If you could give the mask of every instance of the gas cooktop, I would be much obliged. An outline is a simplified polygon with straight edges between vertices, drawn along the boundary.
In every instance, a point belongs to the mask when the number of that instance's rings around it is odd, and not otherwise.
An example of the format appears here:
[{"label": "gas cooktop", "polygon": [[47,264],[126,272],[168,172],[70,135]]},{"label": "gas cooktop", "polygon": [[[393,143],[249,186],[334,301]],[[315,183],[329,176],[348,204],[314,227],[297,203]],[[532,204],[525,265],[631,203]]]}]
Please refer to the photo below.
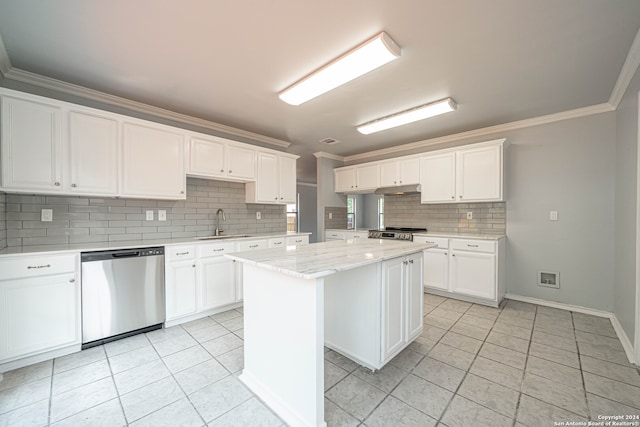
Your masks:
[{"label": "gas cooktop", "polygon": [[413,241],[413,233],[425,232],[428,230],[425,228],[403,227],[385,227],[384,229],[376,230],[369,230],[368,235],[369,238],[385,239],[406,240]]}]

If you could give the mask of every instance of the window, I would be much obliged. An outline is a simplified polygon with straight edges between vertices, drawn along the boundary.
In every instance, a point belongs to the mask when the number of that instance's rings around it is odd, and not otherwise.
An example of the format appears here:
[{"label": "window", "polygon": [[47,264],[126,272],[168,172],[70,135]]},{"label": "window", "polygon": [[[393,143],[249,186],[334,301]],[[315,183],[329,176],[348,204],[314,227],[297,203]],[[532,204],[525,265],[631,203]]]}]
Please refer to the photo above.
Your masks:
[{"label": "window", "polygon": [[354,196],[347,196],[347,229],[354,229],[355,227],[356,200]]},{"label": "window", "polygon": [[299,195],[296,195],[296,204],[287,204],[286,208],[287,226],[287,231],[298,231],[299,226],[298,225],[298,213]]},{"label": "window", "polygon": [[379,229],[383,229],[385,227],[384,222],[384,196],[381,196],[379,200],[378,201],[378,227]]}]

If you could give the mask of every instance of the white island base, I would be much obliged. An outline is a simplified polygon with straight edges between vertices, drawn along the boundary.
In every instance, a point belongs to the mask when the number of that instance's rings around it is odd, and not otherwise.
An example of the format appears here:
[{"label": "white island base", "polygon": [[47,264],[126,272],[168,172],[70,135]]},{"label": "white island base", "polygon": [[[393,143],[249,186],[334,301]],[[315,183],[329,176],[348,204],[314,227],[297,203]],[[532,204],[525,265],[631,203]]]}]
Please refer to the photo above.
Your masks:
[{"label": "white island base", "polygon": [[[404,348],[422,332],[422,250],[424,246],[405,243],[401,250],[398,244],[393,252],[386,248],[385,255],[372,259],[369,250],[362,254],[369,256],[365,262],[351,260],[352,265],[348,268],[310,272],[283,268],[284,261],[270,263],[260,259],[260,251],[226,255],[243,263],[244,301],[244,369],[239,378],[290,426],[325,426],[324,415],[324,345],[330,347],[370,369],[379,369]],[[338,248],[344,242],[334,242],[306,246],[332,245]],[[295,255],[282,250],[282,258]],[[393,246],[390,242],[379,245]]]}]

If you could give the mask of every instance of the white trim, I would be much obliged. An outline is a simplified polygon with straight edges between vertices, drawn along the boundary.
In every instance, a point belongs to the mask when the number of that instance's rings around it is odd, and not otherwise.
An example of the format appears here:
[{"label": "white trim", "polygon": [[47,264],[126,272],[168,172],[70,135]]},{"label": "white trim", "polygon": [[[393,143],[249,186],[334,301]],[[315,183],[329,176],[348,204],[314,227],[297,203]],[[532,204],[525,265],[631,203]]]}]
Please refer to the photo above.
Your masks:
[{"label": "white trim", "polygon": [[33,85],[38,87],[103,103],[124,108],[141,113],[207,129],[234,137],[246,138],[253,141],[286,148],[292,144],[286,141],[251,132],[183,114],[135,101],[102,92],[22,70],[11,67],[7,72],[3,73],[6,79]]},{"label": "white trim", "polygon": [[345,161],[345,157],[338,155],[320,151],[322,152],[315,152],[314,155],[317,158],[326,158],[334,160],[342,161],[343,162]]},{"label": "white trim", "polygon": [[624,349],[626,355],[630,363],[634,363],[634,349],[632,344],[614,313],[601,310],[593,309],[586,307],[562,303],[507,293],[504,298],[519,301],[564,310],[586,314],[610,319],[613,327]]},{"label": "white trim", "polygon": [[627,90],[630,83],[640,64],[640,29],[635,37],[629,50],[614,87],[610,95],[609,103],[617,108]]},{"label": "white trim", "polygon": [[12,68],[10,60],[3,41],[0,34],[0,77],[6,77],[6,75]]},{"label": "white trim", "polygon": [[[640,365],[640,107],[636,113],[638,122],[637,123],[637,152],[636,191],[636,249],[635,272],[636,293],[635,310],[635,323],[634,327],[635,331],[634,343],[635,347],[635,359],[637,364]],[[638,94],[638,100],[640,103],[640,91]]]},{"label": "white trim", "polygon": [[310,183],[298,181],[297,184],[298,185],[313,187],[316,187],[317,189],[317,183]]},{"label": "white trim", "polygon": [[344,157],[344,162],[350,162],[367,159],[373,157],[389,155],[422,148],[429,146],[462,140],[475,137],[480,137],[492,134],[499,133],[566,120],[615,111],[615,107],[608,103],[604,103],[591,106],[538,117],[487,127],[425,140],[368,152]]}]

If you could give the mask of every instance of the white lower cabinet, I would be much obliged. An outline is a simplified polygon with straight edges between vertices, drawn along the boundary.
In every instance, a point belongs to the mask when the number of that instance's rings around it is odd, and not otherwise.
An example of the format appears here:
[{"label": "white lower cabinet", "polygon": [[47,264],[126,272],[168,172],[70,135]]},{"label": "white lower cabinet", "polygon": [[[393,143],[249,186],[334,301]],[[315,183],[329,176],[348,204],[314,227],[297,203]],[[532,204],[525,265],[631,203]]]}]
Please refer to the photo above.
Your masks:
[{"label": "white lower cabinet", "polygon": [[414,242],[438,244],[438,246],[424,251],[424,289],[435,294],[457,298],[493,306],[498,306],[506,291],[504,277],[505,265],[504,258],[505,254],[504,239],[490,240],[455,239],[414,236]]},{"label": "white lower cabinet", "polygon": [[236,289],[236,263],[222,255],[225,253],[232,253],[235,249],[235,244],[231,242],[227,243],[202,245],[198,249],[198,255],[197,267],[199,271],[200,302],[199,307],[200,311],[210,310],[231,304],[237,302]]},{"label": "white lower cabinet", "polygon": [[177,246],[168,248],[165,252],[166,262],[165,274],[166,302],[166,322],[197,313],[196,265],[195,246],[190,246]]},{"label": "white lower cabinet", "polygon": [[382,348],[381,361],[388,361],[398,353],[423,331],[423,290],[421,280],[422,276],[423,262],[421,254],[415,254],[405,257],[396,258],[382,262]]},{"label": "white lower cabinet", "polygon": [[298,235],[294,236],[290,236],[286,238],[286,245],[289,246],[300,245],[309,244],[309,235]]},{"label": "white lower cabinet", "polygon": [[77,345],[78,349],[81,341],[80,291],[79,254],[7,257],[0,261],[0,364]]}]

